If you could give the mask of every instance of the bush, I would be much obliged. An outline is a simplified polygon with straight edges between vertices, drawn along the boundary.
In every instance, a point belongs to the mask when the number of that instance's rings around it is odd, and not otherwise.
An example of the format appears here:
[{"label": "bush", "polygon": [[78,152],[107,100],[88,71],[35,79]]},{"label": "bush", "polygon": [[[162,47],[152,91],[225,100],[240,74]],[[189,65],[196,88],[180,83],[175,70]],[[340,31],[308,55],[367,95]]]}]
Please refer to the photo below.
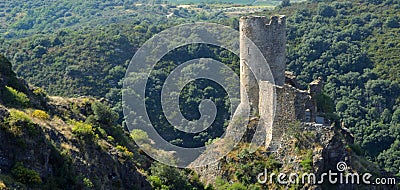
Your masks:
[{"label": "bush", "polygon": [[150,141],[148,136],[146,132],[142,130],[138,129],[133,129],[130,135],[130,136],[133,140],[139,144],[144,144],[142,143],[149,144],[150,144]]},{"label": "bush", "polygon": [[9,125],[9,129],[8,130],[15,136],[19,136],[23,133],[22,132],[23,127],[28,129],[29,133],[32,134],[36,134],[37,132],[36,128],[35,123],[33,123],[30,117],[25,113],[21,111],[17,110],[11,110],[10,113],[9,117],[5,119],[5,123]]},{"label": "bush", "polygon": [[172,167],[156,162],[154,162],[150,168],[152,174],[148,176],[148,178],[154,190],[155,189],[189,189],[190,184],[189,183],[189,179],[187,175],[183,171],[176,168]]},{"label": "bush", "polygon": [[107,141],[110,142],[114,142],[115,141],[114,137],[110,136],[107,136]]},{"label": "bush", "polygon": [[79,137],[84,138],[93,138],[95,134],[94,135],[93,127],[89,124],[77,121],[73,121],[73,126],[72,130],[73,134],[74,134]]},{"label": "bush", "polygon": [[47,98],[48,97],[47,93],[44,89],[40,88],[36,88],[33,90],[33,94],[37,97]]},{"label": "bush", "polygon": [[320,16],[327,17],[335,17],[337,14],[336,10],[331,6],[326,4],[319,4],[318,9],[318,13]]},{"label": "bush", "polygon": [[45,111],[41,110],[36,110],[32,112],[31,116],[34,117],[45,120],[48,120],[50,117]]},{"label": "bush", "polygon": [[103,128],[99,127],[96,128],[98,132],[101,136],[103,138],[104,138],[108,137],[107,133]]},{"label": "bush", "polygon": [[25,168],[21,162],[17,162],[14,166],[11,171],[12,175],[20,182],[29,185],[38,185],[42,183],[42,181],[39,175],[36,171]]},{"label": "bush", "polygon": [[321,112],[325,114],[324,116],[328,119],[333,120],[337,119],[336,118],[336,116],[334,113],[336,107],[333,100],[332,99],[327,93],[323,92],[323,93],[317,95],[316,98],[317,104],[317,108],[318,112]]},{"label": "bush", "polygon": [[93,188],[94,186],[94,185],[90,179],[88,178],[84,178],[83,181],[84,186],[88,188]]},{"label": "bush", "polygon": [[399,28],[400,26],[400,20],[396,17],[388,17],[385,23],[386,26],[390,28]]},{"label": "bush", "polygon": [[118,113],[117,113],[107,106],[102,103],[98,102],[93,102],[92,105],[92,109],[95,116],[95,119],[99,122],[103,124],[107,124],[109,125],[114,123],[118,120],[119,116]]},{"label": "bush", "polygon": [[220,176],[217,176],[215,183],[216,190],[217,189],[228,189],[229,187],[229,183],[221,178]]},{"label": "bush", "polygon": [[304,160],[301,161],[300,164],[305,171],[308,172],[312,171],[313,157],[313,153],[310,149],[305,156]]},{"label": "bush", "polygon": [[30,117],[24,112],[17,110],[11,110],[10,113],[10,115],[7,120],[10,125],[13,124],[14,124],[18,121],[20,121],[28,123],[32,123],[32,121]]},{"label": "bush", "polygon": [[133,156],[133,153],[128,150],[127,147],[119,145],[117,145],[116,148],[119,152],[123,153],[124,156],[130,158],[134,157]]},{"label": "bush", "polygon": [[281,7],[287,7],[291,5],[290,0],[282,0],[280,6]]},{"label": "bush", "polygon": [[159,177],[157,176],[149,176],[147,179],[152,187],[156,189],[164,189],[168,188],[167,186],[163,185],[163,183]]},{"label": "bush", "polygon": [[243,184],[239,182],[234,182],[236,183],[231,184],[225,180],[223,179],[219,176],[218,176],[215,183],[215,188],[218,189],[235,190],[244,190],[249,189],[251,188],[245,188],[247,187]]},{"label": "bush", "polygon": [[11,87],[7,86],[5,88],[4,94],[3,96],[5,101],[4,102],[7,106],[14,107],[26,107],[29,105],[30,101],[26,94],[23,93],[18,91]]},{"label": "bush", "polygon": [[[26,184],[24,184],[18,181],[10,174],[11,175],[0,174],[0,189],[2,190],[7,189],[11,189],[6,187],[19,187],[21,189],[27,189]],[[2,185],[3,183],[5,187],[3,189]]]},{"label": "bush", "polygon": [[0,180],[0,189],[6,189],[7,187],[6,186],[2,180]]},{"label": "bush", "polygon": [[230,188],[227,189],[232,190],[246,190],[247,189],[242,183],[236,182],[235,183],[234,182]]}]

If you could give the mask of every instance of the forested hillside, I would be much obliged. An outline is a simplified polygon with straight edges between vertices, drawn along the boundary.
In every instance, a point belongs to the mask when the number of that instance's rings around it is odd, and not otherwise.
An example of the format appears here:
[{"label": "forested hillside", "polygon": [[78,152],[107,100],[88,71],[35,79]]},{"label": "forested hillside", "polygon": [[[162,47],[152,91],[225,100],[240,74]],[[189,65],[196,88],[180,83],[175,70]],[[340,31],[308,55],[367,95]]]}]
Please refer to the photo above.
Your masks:
[{"label": "forested hillside", "polygon": [[[214,18],[227,18],[211,10],[190,10],[167,5],[136,4],[130,1],[115,3],[94,3],[75,1],[70,2],[60,1],[48,4],[30,0],[24,7],[17,7],[18,1],[9,1],[0,8],[4,9],[6,14],[1,17],[4,21],[2,29],[4,34],[0,39],[2,43],[2,50],[10,59],[16,63],[15,68],[17,72],[29,82],[45,89],[51,94],[67,96],[82,95],[94,95],[98,97],[104,97],[109,91],[113,97],[113,88],[119,88],[118,83],[125,74],[125,68],[130,59],[141,44],[155,34],[170,26],[191,21],[202,21]],[[54,23],[49,17],[58,20],[72,19],[70,17],[76,17],[75,24],[62,25]],[[169,13],[174,13],[175,17],[167,18]],[[30,26],[20,28],[17,23]],[[76,7],[87,7],[81,10]],[[32,23],[25,19],[33,19]],[[20,38],[27,35],[27,38]]]},{"label": "forested hillside", "polygon": [[[325,108],[334,113],[331,117],[354,134],[356,146],[352,147],[353,151],[366,157],[388,171],[400,176],[400,0],[359,0],[355,1],[333,0],[312,0],[302,3],[285,3],[273,10],[256,13],[268,17],[273,14],[287,14],[287,70],[294,72],[301,86],[307,89],[307,84],[318,77],[322,77],[325,83],[325,98],[333,100],[334,104]],[[232,18],[222,12],[200,6],[195,9],[159,4],[152,5],[141,2],[129,1],[92,3],[84,1],[57,1],[48,4],[40,1],[27,1],[23,7],[18,6],[19,1],[0,2],[1,50],[14,64],[15,71],[28,82],[44,89],[51,95],[57,95],[74,97],[83,96],[105,97],[111,104],[114,110],[121,113],[121,82],[130,59],[138,48],[149,38],[166,28],[187,22],[198,21],[216,22],[238,29],[238,18]],[[153,84],[149,85],[148,100],[154,118],[161,121],[155,124],[162,130],[171,130],[166,122],[158,104],[160,86],[169,72],[181,62],[197,56],[214,58],[226,63],[238,73],[238,58],[219,48],[190,45],[171,53],[187,54],[187,57],[170,55],[163,60],[152,77]],[[205,80],[187,86],[182,102],[196,108],[207,93],[215,95],[220,109],[228,109],[225,93],[216,86]],[[167,139],[175,144],[187,146],[198,146],[217,136],[221,131],[211,131],[193,136],[178,136],[181,138]],[[186,107],[181,111],[192,119],[198,118],[199,112]],[[218,118],[218,130],[223,129],[226,115],[222,114]],[[157,172],[165,172],[166,169],[153,169]],[[171,12],[175,16],[167,17]]]}]

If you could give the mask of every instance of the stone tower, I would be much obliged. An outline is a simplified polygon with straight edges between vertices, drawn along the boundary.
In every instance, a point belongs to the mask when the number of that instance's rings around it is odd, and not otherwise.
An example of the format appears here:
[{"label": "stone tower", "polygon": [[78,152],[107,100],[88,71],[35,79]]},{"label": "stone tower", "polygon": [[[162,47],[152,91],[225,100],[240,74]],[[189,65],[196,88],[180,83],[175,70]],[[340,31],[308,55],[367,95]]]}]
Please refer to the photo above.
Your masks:
[{"label": "stone tower", "polygon": [[[283,86],[285,82],[286,40],[286,29],[285,16],[271,16],[269,23],[267,17],[255,16],[248,16],[240,18],[240,24],[239,28],[240,32],[240,70],[241,94],[242,102],[244,102],[244,93],[247,92],[252,112],[258,114],[259,112],[259,84],[254,75],[256,75],[258,80],[273,82],[271,77],[265,76],[265,74],[270,72],[265,70],[262,64],[266,63],[260,60],[260,56],[256,53],[259,50],[254,49],[251,43],[257,46],[266,60],[273,76],[274,83],[278,86]],[[249,65],[253,68],[251,72]]]}]

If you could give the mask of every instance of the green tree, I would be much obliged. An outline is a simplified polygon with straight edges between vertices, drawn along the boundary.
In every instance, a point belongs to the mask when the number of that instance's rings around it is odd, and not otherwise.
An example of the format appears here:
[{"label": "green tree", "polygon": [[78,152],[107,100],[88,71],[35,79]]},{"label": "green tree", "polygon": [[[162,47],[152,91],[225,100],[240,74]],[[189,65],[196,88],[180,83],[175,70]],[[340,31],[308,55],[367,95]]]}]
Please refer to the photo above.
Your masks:
[{"label": "green tree", "polygon": [[42,181],[39,175],[36,171],[26,168],[21,162],[17,162],[13,167],[11,170],[12,175],[20,182],[25,184],[28,185],[39,185],[43,182]]},{"label": "green tree", "polygon": [[400,107],[398,107],[394,112],[392,116],[392,119],[391,120],[393,124],[400,124]]},{"label": "green tree", "polygon": [[337,14],[336,10],[331,6],[327,4],[323,3],[321,3],[320,5],[319,3],[318,10],[318,14],[324,17],[335,17]]},{"label": "green tree", "polygon": [[39,45],[35,47],[32,52],[33,52],[34,56],[34,58],[41,58],[43,54],[44,55],[46,52],[47,54],[47,49],[43,46],[41,45]]},{"label": "green tree", "polygon": [[96,120],[102,124],[109,125],[113,124],[117,121],[119,117],[118,113],[117,113],[111,109],[111,108],[100,102],[96,102],[98,101],[92,103],[92,109]]},{"label": "green tree", "polygon": [[390,110],[386,108],[383,112],[381,116],[381,121],[386,124],[390,123],[391,121],[392,115],[390,111],[388,111]]},{"label": "green tree", "polygon": [[185,173],[181,170],[179,170],[176,168],[168,166],[158,162],[154,162],[150,168],[151,174],[149,177],[150,181],[151,179],[151,184],[154,185],[153,188],[158,189],[188,189],[190,184],[188,183],[189,179]]},{"label": "green tree", "polygon": [[280,7],[286,7],[291,5],[290,0],[282,0],[282,3],[281,1]]},{"label": "green tree", "polygon": [[390,28],[399,28],[400,26],[400,19],[399,21],[398,17],[397,17],[392,16],[388,17],[385,23],[386,26]]}]

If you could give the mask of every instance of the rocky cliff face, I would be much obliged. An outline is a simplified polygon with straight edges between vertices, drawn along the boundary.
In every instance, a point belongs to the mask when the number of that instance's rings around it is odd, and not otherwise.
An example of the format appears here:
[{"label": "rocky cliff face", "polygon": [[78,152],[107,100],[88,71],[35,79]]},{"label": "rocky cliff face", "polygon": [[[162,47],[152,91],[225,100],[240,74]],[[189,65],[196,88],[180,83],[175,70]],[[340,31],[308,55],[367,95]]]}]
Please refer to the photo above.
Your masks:
[{"label": "rocky cliff face", "polygon": [[[300,177],[303,173],[312,173],[316,175],[318,180],[323,173],[331,171],[345,175],[349,173],[356,173],[361,175],[367,172],[373,175],[372,179],[376,177],[393,178],[393,175],[387,173],[379,168],[373,163],[358,155],[355,147],[353,147],[351,134],[340,128],[333,126],[328,126],[303,124],[299,123],[288,123],[288,128],[285,133],[281,138],[281,146],[274,153],[262,148],[253,153],[248,153],[248,147],[249,139],[247,135],[236,149],[218,162],[208,166],[195,169],[203,182],[213,184],[218,183],[220,177],[225,180],[231,183],[239,182],[247,184],[256,184],[251,187],[258,187],[264,189],[360,189],[397,189],[396,185],[369,185],[363,184],[361,180],[360,184],[330,184],[327,177],[324,183],[320,184],[315,184],[306,182],[302,183],[299,177],[300,183],[296,184],[279,184],[277,181],[277,174],[282,173],[288,175],[292,173],[297,173]],[[266,183],[258,183],[257,176],[261,173],[266,171],[269,179],[272,172],[276,174],[273,179],[271,184],[268,179]],[[347,164],[345,171],[338,171],[337,167],[340,162]],[[252,131],[252,127],[256,126],[257,119],[250,122],[248,131]]]},{"label": "rocky cliff face", "polygon": [[[93,115],[92,105],[96,100],[88,98],[74,98],[70,99],[57,97],[48,97],[37,88],[30,87],[22,80],[18,79],[11,69],[11,64],[4,57],[0,57],[0,166],[0,189],[29,189],[33,188],[40,189],[83,189],[87,188],[104,189],[150,189],[150,186],[141,170],[149,166],[149,160],[137,152],[137,146],[128,140],[129,136],[123,131],[121,127],[113,124],[90,122]],[[88,127],[86,133],[72,130],[78,125],[83,128]],[[84,121],[91,124],[85,125]]]}]

